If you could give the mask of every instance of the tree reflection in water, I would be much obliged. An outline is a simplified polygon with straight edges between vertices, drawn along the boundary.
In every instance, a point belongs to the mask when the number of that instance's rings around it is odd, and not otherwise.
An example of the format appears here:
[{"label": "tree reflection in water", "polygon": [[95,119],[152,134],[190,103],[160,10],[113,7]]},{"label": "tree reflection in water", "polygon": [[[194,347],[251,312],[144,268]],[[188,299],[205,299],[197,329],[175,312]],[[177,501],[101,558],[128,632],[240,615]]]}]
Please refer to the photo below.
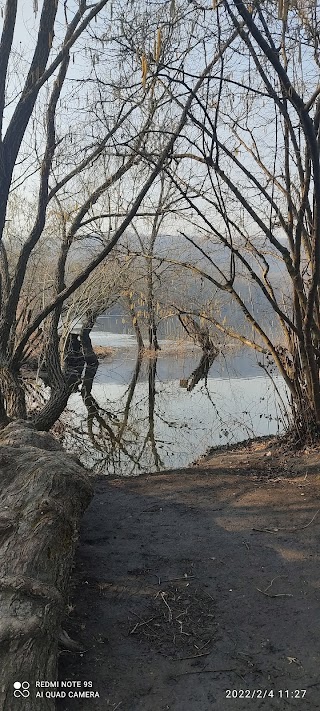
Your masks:
[{"label": "tree reflection in water", "polygon": [[180,387],[186,387],[189,392],[193,390],[198,383],[203,379],[207,385],[207,378],[212,364],[219,354],[219,350],[214,343],[207,326],[200,325],[191,314],[180,311],[179,315],[179,319],[188,336],[191,337],[194,342],[199,345],[202,350],[202,355],[199,363],[188,378],[180,380]]},{"label": "tree reflection in water", "polygon": [[[81,457],[82,462],[95,473],[120,476],[131,476],[139,473],[186,466],[213,446],[231,444],[251,437],[275,434],[283,428],[283,418],[277,394],[267,378],[260,376],[261,369],[240,352],[227,363],[221,357],[208,378],[208,373],[216,354],[197,350],[199,360],[196,366],[194,350],[140,353],[132,362],[133,348],[128,350],[121,348],[97,370],[97,362],[87,362],[79,391],[72,396],[68,413],[63,420],[64,446]],[[281,393],[285,396],[284,385],[277,381]]]},{"label": "tree reflection in water", "polygon": [[129,448],[131,444],[131,437],[126,437],[127,432],[132,432],[132,428],[128,424],[129,416],[136,385],[138,381],[142,362],[142,355],[139,353],[136,361],[135,368],[124,399],[124,405],[123,409],[116,413],[113,411],[114,403],[110,403],[110,407],[102,407],[92,394],[92,389],[94,380],[98,367],[98,363],[94,366],[86,365],[81,391],[81,396],[87,412],[86,420],[87,430],[87,434],[95,450],[100,452],[103,456],[99,458],[99,468],[111,465],[113,470],[117,469],[116,465],[120,464],[121,453],[133,463],[134,467],[138,465],[139,461]]},{"label": "tree reflection in water", "polygon": [[[73,442],[73,448],[79,449],[80,439],[83,450],[83,440],[87,441],[86,454],[86,464],[95,471],[108,474],[132,475],[142,470],[162,470],[165,465],[160,451],[163,446],[170,448],[170,442],[157,439],[156,421],[160,420],[169,428],[182,427],[178,423],[167,421],[164,414],[157,407],[157,371],[158,355],[156,351],[145,354],[141,350],[137,355],[134,368],[128,385],[121,397],[115,402],[104,395],[102,405],[95,396],[92,391],[99,363],[96,357],[86,358],[86,364],[82,379],[80,393],[85,409],[85,421],[82,426],[77,423],[73,423],[72,436],[69,432],[69,444],[71,435]],[[216,354],[203,352],[198,365],[187,380],[188,390],[192,390],[201,379],[206,379],[209,370]],[[140,388],[137,392],[137,385],[145,380],[145,375],[147,380],[147,388]],[[141,380],[142,370],[144,376]]]},{"label": "tree reflection in water", "polygon": [[215,359],[217,358],[218,352],[216,349],[212,349],[203,352],[198,365],[192,372],[189,378],[183,379],[180,380],[180,386],[185,388],[190,392],[194,389],[197,384],[202,380],[207,384],[207,380],[210,369]]}]

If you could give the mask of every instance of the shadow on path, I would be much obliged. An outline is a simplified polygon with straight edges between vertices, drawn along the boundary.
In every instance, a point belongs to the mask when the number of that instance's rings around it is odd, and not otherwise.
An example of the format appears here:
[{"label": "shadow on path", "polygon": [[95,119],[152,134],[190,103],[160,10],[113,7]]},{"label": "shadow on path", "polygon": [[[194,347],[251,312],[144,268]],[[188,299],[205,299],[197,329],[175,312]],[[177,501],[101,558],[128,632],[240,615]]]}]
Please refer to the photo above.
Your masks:
[{"label": "shadow on path", "polygon": [[[82,655],[63,651],[60,658],[60,678],[92,681],[101,698],[60,701],[58,707],[63,711],[78,709],[133,711],[220,711],[226,709],[303,709],[307,711],[320,709],[319,618],[320,579],[318,553],[320,531],[319,476],[315,470],[299,473],[274,466],[262,456],[252,461],[240,451],[218,457],[208,466],[124,480],[98,480],[95,497],[84,518],[75,574],[75,586],[68,626],[70,636],[80,641],[87,651]],[[266,698],[226,698],[228,689],[275,692]],[[304,698],[291,699],[291,691],[306,689]]]}]

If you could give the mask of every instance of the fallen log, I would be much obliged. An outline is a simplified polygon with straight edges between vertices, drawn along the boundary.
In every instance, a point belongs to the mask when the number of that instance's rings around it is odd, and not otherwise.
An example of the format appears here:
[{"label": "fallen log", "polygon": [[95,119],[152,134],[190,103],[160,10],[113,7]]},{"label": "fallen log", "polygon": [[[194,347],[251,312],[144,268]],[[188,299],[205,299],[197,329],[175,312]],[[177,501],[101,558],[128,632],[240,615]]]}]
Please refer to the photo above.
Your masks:
[{"label": "fallen log", "polygon": [[0,695],[0,711],[52,711],[55,707],[55,699],[37,696],[37,681],[55,681],[57,677],[58,642],[61,630],[61,622],[66,611],[66,597],[81,517],[91,498],[92,490],[84,469],[75,459],[65,453],[51,434],[37,432],[26,422],[18,421],[7,426],[0,434],[0,471],[1,483],[0,506],[0,664],[1,672]]}]

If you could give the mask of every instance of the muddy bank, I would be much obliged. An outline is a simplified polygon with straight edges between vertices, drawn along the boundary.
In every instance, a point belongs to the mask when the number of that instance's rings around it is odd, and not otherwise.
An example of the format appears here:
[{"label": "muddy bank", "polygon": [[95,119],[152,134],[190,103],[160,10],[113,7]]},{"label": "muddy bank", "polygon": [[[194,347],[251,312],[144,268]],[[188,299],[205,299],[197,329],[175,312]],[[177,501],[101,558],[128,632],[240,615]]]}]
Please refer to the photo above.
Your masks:
[{"label": "muddy bank", "polygon": [[[319,640],[319,568],[320,506],[319,502],[320,458],[316,450],[297,455],[279,452],[274,442],[264,441],[253,446],[215,453],[195,467],[127,480],[98,480],[94,499],[84,518],[74,577],[75,589],[70,603],[69,634],[82,642],[85,653],[62,652],[60,659],[60,678],[91,682],[100,697],[59,701],[58,709],[109,709],[123,711],[210,711],[230,708],[245,709],[301,708],[314,711],[320,707]],[[229,698],[233,689],[239,699]]]}]

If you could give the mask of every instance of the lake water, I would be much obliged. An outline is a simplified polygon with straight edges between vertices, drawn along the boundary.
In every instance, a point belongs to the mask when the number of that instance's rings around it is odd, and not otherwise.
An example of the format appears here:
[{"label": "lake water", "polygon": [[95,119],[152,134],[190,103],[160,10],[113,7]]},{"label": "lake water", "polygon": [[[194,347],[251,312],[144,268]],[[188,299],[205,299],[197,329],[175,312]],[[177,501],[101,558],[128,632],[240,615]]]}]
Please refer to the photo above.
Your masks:
[{"label": "lake water", "polygon": [[[206,382],[202,381],[190,392],[183,386],[200,361],[201,351],[187,344],[178,353],[173,350],[172,342],[161,342],[162,349],[156,362],[146,358],[141,363],[137,362],[136,346],[134,336],[97,332],[92,334],[94,344],[113,346],[113,355],[100,365],[93,384],[91,406],[89,412],[79,395],[73,395],[70,401],[71,419],[76,426],[79,439],[69,437],[68,446],[79,452],[84,463],[102,473],[131,476],[143,471],[151,471],[188,465],[214,446],[233,443],[252,437],[278,433],[283,429],[283,405],[280,400],[285,400],[285,391],[282,379],[277,375],[273,379],[278,391],[278,395],[270,379],[259,366],[255,355],[245,350],[218,357],[211,367]],[[86,445],[83,453],[83,441]]]}]

